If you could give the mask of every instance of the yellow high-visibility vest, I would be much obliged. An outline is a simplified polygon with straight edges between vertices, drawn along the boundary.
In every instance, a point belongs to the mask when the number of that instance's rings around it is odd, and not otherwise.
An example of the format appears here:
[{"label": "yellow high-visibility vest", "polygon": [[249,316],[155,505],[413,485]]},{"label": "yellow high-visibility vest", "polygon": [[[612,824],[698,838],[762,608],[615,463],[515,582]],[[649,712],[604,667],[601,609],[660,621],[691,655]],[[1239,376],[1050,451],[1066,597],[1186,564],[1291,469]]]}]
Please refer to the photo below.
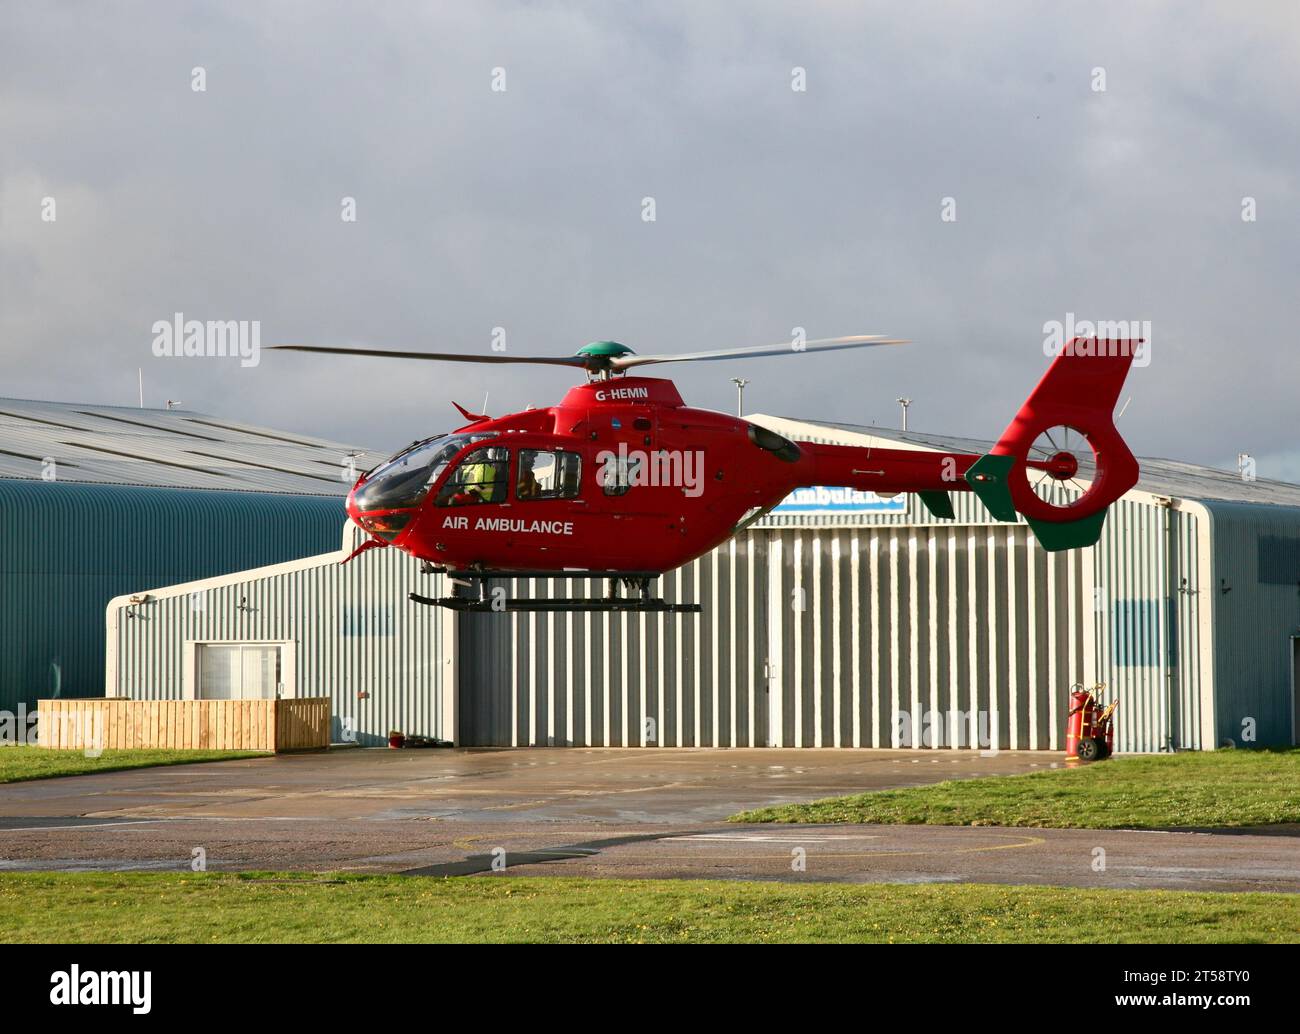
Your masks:
[{"label": "yellow high-visibility vest", "polygon": [[467,465],[463,468],[461,484],[466,491],[472,488],[477,489],[480,498],[485,502],[491,502],[495,500],[496,481],[495,477],[496,465],[492,463],[476,463]]}]

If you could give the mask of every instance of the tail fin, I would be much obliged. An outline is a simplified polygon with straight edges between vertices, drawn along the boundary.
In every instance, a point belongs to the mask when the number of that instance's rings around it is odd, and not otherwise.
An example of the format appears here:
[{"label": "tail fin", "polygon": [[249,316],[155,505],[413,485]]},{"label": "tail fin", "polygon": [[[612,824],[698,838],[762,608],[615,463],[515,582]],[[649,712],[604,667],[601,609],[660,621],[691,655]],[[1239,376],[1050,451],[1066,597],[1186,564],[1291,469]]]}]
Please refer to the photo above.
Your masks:
[{"label": "tail fin", "polygon": [[[1138,463],[1115,428],[1112,415],[1129,368],[1143,342],[1139,339],[1073,339],[1068,342],[993,448],[968,469],[964,478],[998,520],[1012,520],[1023,514],[1043,548],[1052,551],[1093,545],[1099,539],[1107,508],[1138,482]],[[1068,488],[1083,493],[1074,499],[1066,495]]]}]

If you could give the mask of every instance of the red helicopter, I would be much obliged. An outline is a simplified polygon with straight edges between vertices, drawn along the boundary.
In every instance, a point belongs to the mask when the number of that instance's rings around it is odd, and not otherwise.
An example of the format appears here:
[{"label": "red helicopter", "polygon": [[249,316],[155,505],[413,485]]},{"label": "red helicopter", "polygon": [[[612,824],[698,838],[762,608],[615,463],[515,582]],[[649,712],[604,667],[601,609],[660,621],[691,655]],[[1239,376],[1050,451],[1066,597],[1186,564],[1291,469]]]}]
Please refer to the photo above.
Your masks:
[{"label": "red helicopter", "polygon": [[[639,355],[616,341],[594,341],[571,356],[537,357],[413,352],[297,345],[271,346],[286,350],[407,359],[562,366],[585,369],[588,383],[571,388],[558,405],[494,418],[455,405],[468,422],[453,432],[415,442],[358,479],[347,500],[348,516],[371,536],[356,552],[389,544],[426,562],[425,570],[451,575],[456,594],[438,600],[411,593],[412,600],[463,611],[572,610],[699,612],[699,604],[670,604],[649,594],[650,580],[707,553],[766,514],[799,487],[836,486],[887,494],[913,491],[936,518],[954,517],[949,491],[974,491],[998,520],[1015,521],[1022,514],[1045,550],[1086,547],[1098,541],[1107,507],[1138,481],[1138,464],[1114,427],[1112,413],[1140,340],[1071,339],[988,455],[839,446],[792,440],[734,416],[687,407],[670,380],[626,375],[649,364],[765,357],[905,343],[879,335],[672,355]],[[487,578],[609,578],[605,598],[523,599],[484,598]]]}]

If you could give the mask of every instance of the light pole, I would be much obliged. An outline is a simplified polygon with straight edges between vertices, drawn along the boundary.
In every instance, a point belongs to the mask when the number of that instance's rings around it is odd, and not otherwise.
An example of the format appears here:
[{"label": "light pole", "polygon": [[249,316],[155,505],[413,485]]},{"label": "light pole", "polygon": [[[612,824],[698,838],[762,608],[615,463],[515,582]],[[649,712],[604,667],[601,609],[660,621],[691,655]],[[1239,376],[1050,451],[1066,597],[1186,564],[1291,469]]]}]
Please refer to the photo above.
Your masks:
[{"label": "light pole", "polygon": [[902,430],[905,431],[908,429],[908,408],[912,401],[909,397],[900,397],[895,400],[900,404],[902,411]]},{"label": "light pole", "polygon": [[738,416],[743,418],[743,395],[745,386],[751,381],[737,377],[732,379],[733,383],[736,384],[738,391]]}]

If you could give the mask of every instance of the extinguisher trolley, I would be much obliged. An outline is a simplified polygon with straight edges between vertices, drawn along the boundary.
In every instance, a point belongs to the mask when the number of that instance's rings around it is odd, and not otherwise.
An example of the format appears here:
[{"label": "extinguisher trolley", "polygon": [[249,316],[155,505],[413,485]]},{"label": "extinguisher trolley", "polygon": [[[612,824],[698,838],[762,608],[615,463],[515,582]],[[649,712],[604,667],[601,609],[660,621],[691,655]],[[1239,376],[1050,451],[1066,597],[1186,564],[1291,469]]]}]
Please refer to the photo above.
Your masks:
[{"label": "extinguisher trolley", "polygon": [[1100,696],[1105,687],[1105,683],[1099,683],[1090,691],[1084,689],[1082,684],[1076,683],[1070,691],[1066,738],[1066,757],[1086,762],[1103,759],[1113,754],[1114,740],[1114,717],[1118,704],[1118,698],[1103,707]]}]

